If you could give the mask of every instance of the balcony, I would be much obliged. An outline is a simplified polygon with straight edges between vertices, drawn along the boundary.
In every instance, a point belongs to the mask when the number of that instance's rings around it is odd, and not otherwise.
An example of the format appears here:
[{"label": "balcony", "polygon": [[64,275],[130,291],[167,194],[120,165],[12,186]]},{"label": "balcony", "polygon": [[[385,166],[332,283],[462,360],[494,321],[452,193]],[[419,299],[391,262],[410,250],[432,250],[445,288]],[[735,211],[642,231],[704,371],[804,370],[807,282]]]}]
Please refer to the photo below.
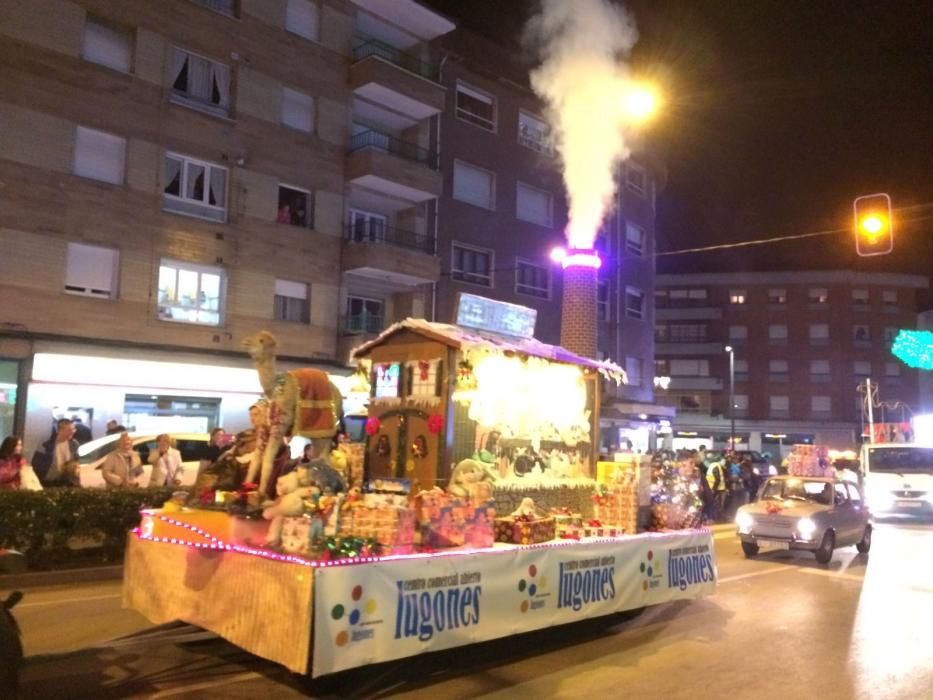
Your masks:
[{"label": "balcony", "polygon": [[657,356],[710,355],[722,355],[725,343],[717,342],[676,341],[656,339],[656,347],[655,352]]},{"label": "balcony", "polygon": [[417,57],[376,39],[356,38],[354,42],[353,57],[349,75],[350,86],[356,96],[389,109],[409,119],[414,123],[431,117],[444,109],[446,89],[438,83],[438,69],[433,65],[422,61]]},{"label": "balcony", "polygon": [[386,226],[353,226],[348,224],[344,241],[342,264],[343,271],[389,283],[397,287],[406,287],[439,281],[440,276],[440,260],[434,253],[434,238]]},{"label": "balcony", "polygon": [[723,389],[723,383],[721,379],[714,377],[695,376],[691,377],[687,376],[672,376],[669,387],[669,391],[695,390],[713,390],[718,391]]},{"label": "balcony", "polygon": [[349,183],[395,198],[414,203],[418,203],[439,197],[442,191],[442,177],[438,170],[438,155],[432,151],[382,132],[368,130],[357,134],[351,138],[347,160],[347,179]]},{"label": "balcony", "polygon": [[668,304],[663,306],[659,305],[656,308],[656,320],[717,320],[722,318],[722,311],[719,307],[701,306],[673,306]]},{"label": "balcony", "polygon": [[345,316],[343,327],[344,331],[349,334],[377,334],[382,331],[384,324],[384,317],[380,314],[363,314]]}]

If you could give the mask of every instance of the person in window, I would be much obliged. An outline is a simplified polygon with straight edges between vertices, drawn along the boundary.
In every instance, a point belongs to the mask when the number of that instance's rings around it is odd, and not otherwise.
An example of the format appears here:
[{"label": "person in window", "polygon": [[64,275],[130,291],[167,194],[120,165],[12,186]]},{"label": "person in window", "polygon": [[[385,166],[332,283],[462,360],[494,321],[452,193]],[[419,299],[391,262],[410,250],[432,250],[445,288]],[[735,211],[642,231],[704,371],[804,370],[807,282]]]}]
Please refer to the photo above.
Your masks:
[{"label": "person in window", "polygon": [[133,442],[128,433],[124,432],[120,436],[116,447],[105,459],[101,467],[102,476],[108,488],[129,488],[138,486],[138,480],[143,474],[143,470],[140,456],[133,448]]},{"label": "person in window", "polygon": [[292,224],[292,218],[289,204],[284,204],[279,208],[276,221],[280,224]]},{"label": "person in window", "polygon": [[150,487],[158,487],[180,485],[183,471],[180,451],[173,446],[171,438],[168,434],[159,434],[156,439],[156,449],[151,452],[148,462],[153,466],[148,485]]}]

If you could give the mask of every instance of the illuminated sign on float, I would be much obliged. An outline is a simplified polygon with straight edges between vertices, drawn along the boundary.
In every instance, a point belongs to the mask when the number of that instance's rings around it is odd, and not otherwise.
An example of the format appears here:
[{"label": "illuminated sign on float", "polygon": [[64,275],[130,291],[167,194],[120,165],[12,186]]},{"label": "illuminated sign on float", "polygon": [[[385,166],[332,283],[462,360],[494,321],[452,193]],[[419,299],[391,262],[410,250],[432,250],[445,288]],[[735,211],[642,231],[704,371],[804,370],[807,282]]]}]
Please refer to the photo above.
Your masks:
[{"label": "illuminated sign on float", "polygon": [[466,293],[460,293],[456,319],[456,325],[516,337],[529,339],[534,336],[537,311],[530,308]]}]

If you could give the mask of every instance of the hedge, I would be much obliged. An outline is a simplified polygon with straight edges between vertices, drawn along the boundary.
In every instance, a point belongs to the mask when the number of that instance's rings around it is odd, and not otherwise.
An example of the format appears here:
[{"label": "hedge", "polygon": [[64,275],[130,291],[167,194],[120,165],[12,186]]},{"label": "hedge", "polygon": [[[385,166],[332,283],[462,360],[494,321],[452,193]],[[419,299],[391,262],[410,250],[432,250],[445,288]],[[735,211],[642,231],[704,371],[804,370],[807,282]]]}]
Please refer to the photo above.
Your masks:
[{"label": "hedge", "polygon": [[160,507],[177,488],[111,490],[107,489],[53,488],[42,491],[0,490],[0,547],[23,551],[29,569],[68,568],[76,563],[112,563],[122,560],[126,544],[127,532],[139,524],[141,507]]}]

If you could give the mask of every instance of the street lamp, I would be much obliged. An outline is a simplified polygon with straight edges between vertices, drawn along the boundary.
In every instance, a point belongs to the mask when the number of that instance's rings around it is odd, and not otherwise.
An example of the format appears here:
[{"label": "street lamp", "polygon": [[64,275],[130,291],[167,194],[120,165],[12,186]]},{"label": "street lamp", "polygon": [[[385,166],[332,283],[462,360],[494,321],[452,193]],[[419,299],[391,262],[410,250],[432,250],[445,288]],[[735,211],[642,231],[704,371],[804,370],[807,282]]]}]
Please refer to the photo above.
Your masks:
[{"label": "street lamp", "polygon": [[730,392],[729,408],[730,424],[730,447],[731,451],[735,452],[735,415],[734,376],[734,349],[731,345],[727,345],[724,349],[729,355],[729,370]]}]

